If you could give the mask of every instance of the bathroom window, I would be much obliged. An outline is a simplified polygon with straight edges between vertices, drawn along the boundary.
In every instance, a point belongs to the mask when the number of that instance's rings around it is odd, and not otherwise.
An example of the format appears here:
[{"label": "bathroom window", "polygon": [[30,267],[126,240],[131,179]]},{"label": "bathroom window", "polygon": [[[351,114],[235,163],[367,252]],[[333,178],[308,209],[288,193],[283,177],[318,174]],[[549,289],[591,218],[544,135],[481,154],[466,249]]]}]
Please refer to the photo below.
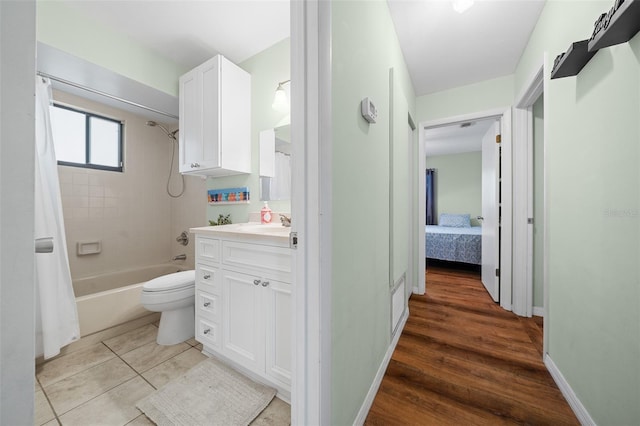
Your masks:
[{"label": "bathroom window", "polygon": [[53,138],[56,152],[56,157],[59,165],[72,166],[123,172],[122,154],[123,140],[123,123],[120,121],[61,105],[55,103],[50,109]]}]

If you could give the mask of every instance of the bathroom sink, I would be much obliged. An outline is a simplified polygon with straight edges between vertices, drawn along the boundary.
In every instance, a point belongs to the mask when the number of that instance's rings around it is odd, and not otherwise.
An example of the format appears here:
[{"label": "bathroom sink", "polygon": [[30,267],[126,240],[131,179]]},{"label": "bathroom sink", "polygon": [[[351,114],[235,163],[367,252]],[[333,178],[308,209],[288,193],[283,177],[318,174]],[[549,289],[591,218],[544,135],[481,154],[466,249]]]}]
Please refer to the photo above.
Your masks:
[{"label": "bathroom sink", "polygon": [[284,239],[288,240],[291,228],[282,226],[280,223],[262,224],[258,222],[248,222],[246,223],[242,223],[196,228],[191,229],[191,232],[197,233],[202,232],[209,234],[240,234],[248,237],[263,238],[271,238],[275,237],[277,240]]}]

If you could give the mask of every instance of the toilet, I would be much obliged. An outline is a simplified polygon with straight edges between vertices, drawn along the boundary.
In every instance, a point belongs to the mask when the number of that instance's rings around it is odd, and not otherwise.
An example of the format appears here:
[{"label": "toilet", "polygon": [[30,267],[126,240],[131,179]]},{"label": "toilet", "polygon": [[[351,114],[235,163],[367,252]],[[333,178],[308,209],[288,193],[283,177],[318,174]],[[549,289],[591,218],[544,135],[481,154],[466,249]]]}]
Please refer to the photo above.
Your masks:
[{"label": "toilet", "polygon": [[171,345],[183,342],[195,335],[194,307],[195,303],[195,270],[188,270],[161,276],[146,282],[143,286],[141,297],[141,303],[145,309],[154,312],[161,312],[161,316],[157,340],[158,345]]}]

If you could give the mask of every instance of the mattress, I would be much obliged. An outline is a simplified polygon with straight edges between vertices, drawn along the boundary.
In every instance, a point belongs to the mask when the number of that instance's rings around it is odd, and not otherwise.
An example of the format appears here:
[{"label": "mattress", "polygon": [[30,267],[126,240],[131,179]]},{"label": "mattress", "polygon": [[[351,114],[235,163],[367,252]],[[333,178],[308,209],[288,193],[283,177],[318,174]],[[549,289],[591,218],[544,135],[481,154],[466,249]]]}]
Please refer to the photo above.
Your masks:
[{"label": "mattress", "polygon": [[427,258],[449,261],[460,262],[481,265],[481,252],[482,230],[481,226],[469,227],[446,227],[431,225],[425,225],[425,252]]}]

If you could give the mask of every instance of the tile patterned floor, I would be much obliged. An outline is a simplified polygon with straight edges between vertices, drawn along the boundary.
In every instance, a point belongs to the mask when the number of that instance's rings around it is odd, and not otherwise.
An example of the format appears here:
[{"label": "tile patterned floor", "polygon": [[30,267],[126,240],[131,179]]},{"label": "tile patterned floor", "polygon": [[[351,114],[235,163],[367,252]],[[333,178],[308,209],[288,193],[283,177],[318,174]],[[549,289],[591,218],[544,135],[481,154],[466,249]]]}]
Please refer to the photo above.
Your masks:
[{"label": "tile patterned floor", "polygon": [[[156,344],[157,324],[148,324],[116,336],[82,347],[77,350],[57,357],[36,367],[35,408],[35,425],[98,425],[112,426],[135,425],[154,425],[151,421],[135,407],[136,402],[173,379],[181,375],[206,358],[201,352],[203,346],[194,339],[173,346],[161,346]],[[276,398],[255,421],[253,425],[290,425],[290,406]]]}]

